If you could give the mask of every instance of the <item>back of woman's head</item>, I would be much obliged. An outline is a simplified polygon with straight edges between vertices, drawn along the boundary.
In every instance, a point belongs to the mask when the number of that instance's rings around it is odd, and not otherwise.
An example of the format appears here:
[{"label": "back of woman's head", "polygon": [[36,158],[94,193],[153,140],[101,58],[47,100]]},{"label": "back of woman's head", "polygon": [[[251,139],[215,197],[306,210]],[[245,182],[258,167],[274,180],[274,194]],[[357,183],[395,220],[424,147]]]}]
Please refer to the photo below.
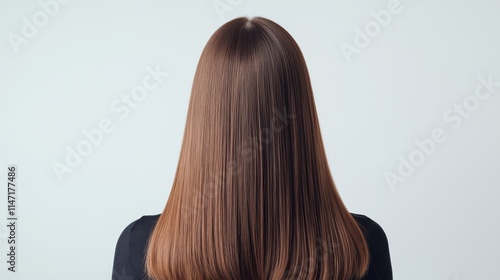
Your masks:
[{"label": "back of woman's head", "polygon": [[228,21],[212,35],[202,52],[194,78],[181,151],[177,169],[169,198],[150,238],[146,261],[146,271],[151,279],[253,279],[283,280],[288,279],[352,279],[362,276],[368,268],[369,252],[362,232],[340,198],[330,173],[321,136],[312,89],[306,64],[298,45],[288,32],[273,21],[260,17],[249,18],[243,17]]}]

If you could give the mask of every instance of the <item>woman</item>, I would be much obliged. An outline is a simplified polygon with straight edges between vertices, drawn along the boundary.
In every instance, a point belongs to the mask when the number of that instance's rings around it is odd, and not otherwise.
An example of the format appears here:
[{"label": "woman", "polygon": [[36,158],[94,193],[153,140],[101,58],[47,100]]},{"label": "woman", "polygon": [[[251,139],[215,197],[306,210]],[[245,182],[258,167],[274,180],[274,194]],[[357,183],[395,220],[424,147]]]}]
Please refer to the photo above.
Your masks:
[{"label": "woman", "polygon": [[169,198],[161,215],[144,216],[128,225],[119,238],[114,258],[113,279],[208,279],[266,280],[303,279],[333,279],[337,280],[366,279],[389,280],[393,278],[387,238],[383,230],[377,223],[366,216],[349,212],[340,197],[331,175],[321,136],[310,79],[304,58],[297,44],[288,32],[273,21],[260,17],[249,18],[239,17],[226,23],[211,36],[201,55],[194,78],[179,161]]}]

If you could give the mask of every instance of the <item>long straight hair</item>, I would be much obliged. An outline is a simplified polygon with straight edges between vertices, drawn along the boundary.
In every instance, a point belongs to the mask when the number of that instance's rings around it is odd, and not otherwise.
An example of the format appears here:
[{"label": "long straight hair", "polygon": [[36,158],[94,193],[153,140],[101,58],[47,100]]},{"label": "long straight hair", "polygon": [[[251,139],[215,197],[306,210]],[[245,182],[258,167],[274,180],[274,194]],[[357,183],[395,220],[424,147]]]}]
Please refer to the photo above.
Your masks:
[{"label": "long straight hair", "polygon": [[344,280],[361,278],[367,271],[369,263],[369,250],[363,233],[339,195],[330,172],[323,144],[310,80],[305,60],[298,45],[289,33],[274,21],[260,17],[240,17],[225,23],[210,38],[202,52],[194,77],[178,165],[169,197],[149,239],[145,263],[147,277],[154,280],[179,279],[231,279],[242,280],[327,279]]}]

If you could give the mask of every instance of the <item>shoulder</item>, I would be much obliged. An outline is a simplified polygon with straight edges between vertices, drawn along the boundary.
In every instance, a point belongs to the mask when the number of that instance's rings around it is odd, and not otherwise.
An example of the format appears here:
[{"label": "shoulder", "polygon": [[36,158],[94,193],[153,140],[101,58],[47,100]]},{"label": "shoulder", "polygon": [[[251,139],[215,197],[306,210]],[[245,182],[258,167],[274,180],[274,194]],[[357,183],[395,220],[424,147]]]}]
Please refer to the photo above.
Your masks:
[{"label": "shoulder", "polygon": [[365,215],[353,213],[350,214],[355,218],[363,232],[368,243],[372,251],[378,250],[388,250],[388,239],[386,234],[384,230],[379,223],[370,218]]},{"label": "shoulder", "polygon": [[125,227],[119,237],[118,242],[122,245],[131,245],[140,241],[145,241],[141,239],[148,238],[160,215],[160,214],[156,215],[145,215],[133,221]]},{"label": "shoulder", "polygon": [[124,277],[125,276],[140,276],[144,273],[143,270],[147,243],[150,235],[160,215],[160,214],[156,215],[144,215],[128,224],[122,231],[116,244],[113,268],[113,279],[122,279],[118,276]]},{"label": "shoulder", "polygon": [[128,244],[133,252],[134,249],[143,249],[146,244],[153,229],[160,215],[160,214],[156,215],[144,215],[138,219],[132,222],[123,230],[122,234],[125,240],[128,239]]},{"label": "shoulder", "polygon": [[369,270],[365,279],[373,279],[392,280],[392,270],[388,238],[384,230],[380,224],[365,215],[355,213],[351,213],[359,225],[365,236],[369,247],[370,257],[370,265]]},{"label": "shoulder", "polygon": [[138,219],[132,222],[128,225],[130,232],[133,236],[148,236],[149,238],[149,233],[151,232],[157,221],[160,215],[161,214],[156,214],[158,215],[144,215]]},{"label": "shoulder", "polygon": [[384,239],[387,240],[387,237],[384,230],[383,229],[378,223],[367,216],[362,214],[352,213],[351,214],[355,219],[358,223],[366,235],[367,233],[367,238],[372,239],[370,240],[376,241],[376,240],[380,241]]}]

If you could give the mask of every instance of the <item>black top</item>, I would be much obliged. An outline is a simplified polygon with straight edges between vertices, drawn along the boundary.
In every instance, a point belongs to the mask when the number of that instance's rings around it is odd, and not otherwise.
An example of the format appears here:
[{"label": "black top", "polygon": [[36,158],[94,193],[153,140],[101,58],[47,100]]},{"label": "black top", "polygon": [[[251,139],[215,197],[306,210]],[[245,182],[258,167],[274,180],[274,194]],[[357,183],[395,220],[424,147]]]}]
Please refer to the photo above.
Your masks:
[{"label": "black top", "polygon": [[[144,272],[144,262],[146,246],[149,236],[160,215],[145,215],[130,224],[124,229],[119,238],[116,245],[113,268],[112,280],[142,280],[147,279]],[[356,220],[360,225],[366,236],[371,257],[369,271],[362,280],[391,280],[393,279],[388,240],[385,233],[380,225],[365,215],[351,213]]]}]

